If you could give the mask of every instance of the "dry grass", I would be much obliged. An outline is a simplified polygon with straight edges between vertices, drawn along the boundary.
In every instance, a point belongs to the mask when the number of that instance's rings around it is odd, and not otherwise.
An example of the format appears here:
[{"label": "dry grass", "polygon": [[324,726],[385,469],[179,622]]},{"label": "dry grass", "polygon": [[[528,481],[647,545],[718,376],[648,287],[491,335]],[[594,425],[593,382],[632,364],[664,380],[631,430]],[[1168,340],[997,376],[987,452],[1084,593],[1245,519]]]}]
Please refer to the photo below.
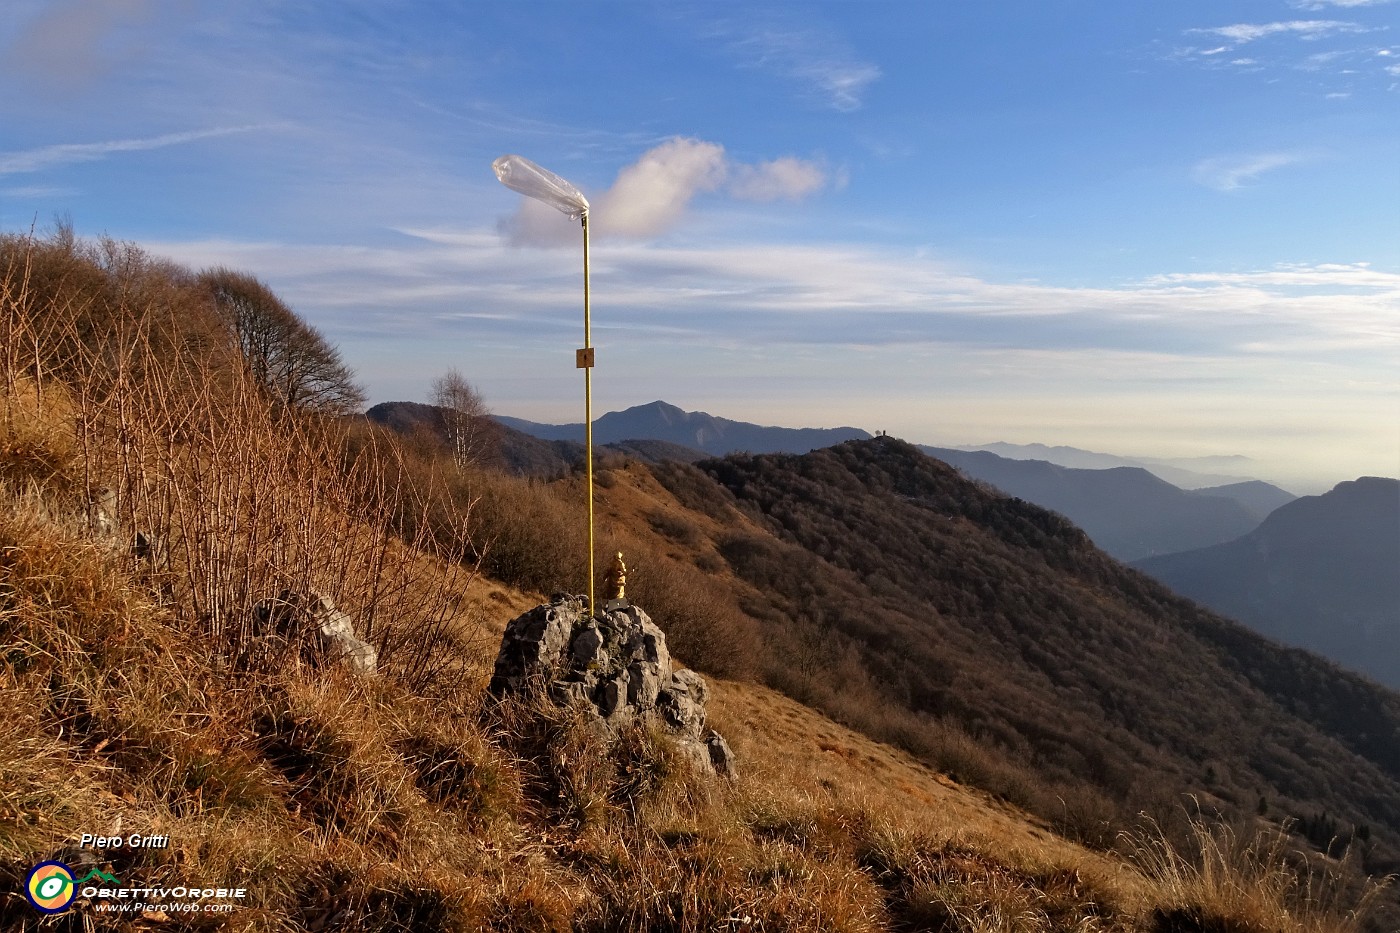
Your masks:
[{"label": "dry grass", "polygon": [[1155,930],[1170,933],[1201,930],[1237,933],[1356,933],[1365,929],[1364,918],[1386,884],[1368,884],[1359,892],[1344,889],[1338,879],[1346,875],[1325,864],[1310,865],[1281,831],[1265,826],[1243,831],[1196,816],[1189,820],[1189,843],[1174,845],[1156,824],[1128,839],[1130,857],[1156,886],[1158,902],[1151,912]]}]

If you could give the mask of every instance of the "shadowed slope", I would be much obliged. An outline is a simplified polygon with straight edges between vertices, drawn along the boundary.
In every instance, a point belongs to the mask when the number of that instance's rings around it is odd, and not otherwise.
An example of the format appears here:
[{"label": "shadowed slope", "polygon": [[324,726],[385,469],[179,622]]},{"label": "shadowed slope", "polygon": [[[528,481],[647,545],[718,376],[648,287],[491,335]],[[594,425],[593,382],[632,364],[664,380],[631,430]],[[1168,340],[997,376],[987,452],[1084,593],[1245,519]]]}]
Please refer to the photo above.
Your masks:
[{"label": "shadowed slope", "polygon": [[1208,548],[1143,560],[1137,566],[1174,589],[1269,636],[1313,650],[1394,687],[1400,687],[1400,481],[1366,477],[1339,485],[1325,495],[1300,498],[1276,510],[1254,532],[1233,541]]},{"label": "shadowed slope", "polygon": [[[909,445],[883,437],[796,456],[732,457],[700,465],[776,537],[735,531],[720,546],[733,571],[763,596],[745,609],[766,622],[782,657],[769,676],[786,690],[850,721],[889,721],[899,709],[906,715],[893,730],[912,748],[949,722],[1030,764],[1054,793],[1087,783],[1124,809],[1171,810],[1187,791],[1227,813],[1244,814],[1266,797],[1272,812],[1301,817],[1323,809],[1345,824],[1377,827],[1375,858],[1394,859],[1400,825],[1400,699],[1305,653],[1279,647],[1198,608],[1099,552],[1077,528],[1046,510],[983,491]],[[800,675],[803,645],[815,652],[818,677]],[[1006,787],[1035,807],[1044,789]],[[672,466],[667,482],[680,489],[685,473]]]}]

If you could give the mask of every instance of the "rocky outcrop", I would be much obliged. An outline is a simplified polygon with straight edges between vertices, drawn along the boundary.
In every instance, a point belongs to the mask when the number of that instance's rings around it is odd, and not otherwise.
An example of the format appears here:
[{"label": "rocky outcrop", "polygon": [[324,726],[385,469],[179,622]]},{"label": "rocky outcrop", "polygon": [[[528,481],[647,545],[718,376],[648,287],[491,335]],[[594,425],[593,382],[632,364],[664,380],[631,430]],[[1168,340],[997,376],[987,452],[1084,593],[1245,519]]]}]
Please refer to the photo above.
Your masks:
[{"label": "rocky outcrop", "polygon": [[[377,651],[374,646],[357,637],[351,617],[337,608],[330,597],[314,592],[284,590],[275,597],[262,600],[254,607],[255,641],[276,642],[298,652],[312,664],[339,663],[360,674],[374,674],[377,668]],[[260,654],[271,654],[276,652],[264,650]]]},{"label": "rocky outcrop", "polygon": [[96,538],[103,539],[114,537],[118,526],[117,515],[117,495],[111,487],[103,486],[89,490],[86,506],[86,516],[88,529]]},{"label": "rocky outcrop", "polygon": [[126,538],[119,518],[118,495],[111,486],[89,488],[85,506],[86,531],[104,548],[119,553],[125,548],[135,560],[136,568],[151,571],[169,570],[169,550],[167,542],[162,536],[150,531],[137,530]]},{"label": "rocky outcrop", "polygon": [[510,621],[505,631],[489,689],[496,696],[536,692],[545,693],[557,703],[583,709],[606,736],[612,737],[623,727],[638,720],[658,723],[673,737],[678,748],[702,771],[737,777],[735,758],[725,740],[706,725],[707,684],[699,674],[688,669],[674,670],[663,631],[637,606],[624,606],[588,619],[582,598],[562,594]]}]

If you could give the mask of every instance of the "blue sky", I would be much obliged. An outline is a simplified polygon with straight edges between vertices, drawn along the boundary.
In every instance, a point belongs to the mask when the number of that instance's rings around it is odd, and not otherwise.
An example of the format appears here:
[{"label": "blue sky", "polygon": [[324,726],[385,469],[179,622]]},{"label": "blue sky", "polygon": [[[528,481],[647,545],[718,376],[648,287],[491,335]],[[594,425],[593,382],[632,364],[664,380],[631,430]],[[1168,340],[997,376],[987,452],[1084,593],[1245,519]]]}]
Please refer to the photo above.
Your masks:
[{"label": "blue sky", "polygon": [[67,214],[81,235],[112,234],[195,267],[228,264],[261,276],[340,347],[376,400],[425,398],[430,378],[454,365],[480,386],[496,410],[542,421],[580,420],[580,383],[571,351],[582,342],[578,227],[497,184],[489,168],[496,155],[519,152],[577,183],[593,201],[596,392],[600,412],[657,399],[763,424],[865,426],[926,443],[1041,442],[1152,456],[1251,455],[1261,476],[1309,491],[1362,473],[1400,475],[1400,3],[1381,0],[1132,3],[1084,2],[575,3],[275,2],[271,0],[8,0],[0,17],[0,228],[19,231]]}]

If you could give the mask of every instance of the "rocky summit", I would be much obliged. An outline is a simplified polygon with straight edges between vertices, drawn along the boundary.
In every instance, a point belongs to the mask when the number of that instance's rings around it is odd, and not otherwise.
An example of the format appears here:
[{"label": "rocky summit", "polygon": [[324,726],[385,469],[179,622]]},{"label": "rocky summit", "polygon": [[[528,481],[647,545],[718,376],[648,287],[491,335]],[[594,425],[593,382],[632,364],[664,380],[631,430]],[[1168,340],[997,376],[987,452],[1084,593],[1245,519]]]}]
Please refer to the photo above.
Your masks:
[{"label": "rocky summit", "polygon": [[680,749],[701,771],[737,778],[734,755],[721,735],[706,726],[707,685],[703,677],[690,669],[674,670],[663,632],[641,608],[633,605],[612,609],[588,618],[583,597],[559,594],[550,603],[537,606],[509,622],[504,634],[489,689],[496,696],[542,692],[561,705],[583,709],[605,737],[611,740],[623,726],[639,722],[660,725]]}]

